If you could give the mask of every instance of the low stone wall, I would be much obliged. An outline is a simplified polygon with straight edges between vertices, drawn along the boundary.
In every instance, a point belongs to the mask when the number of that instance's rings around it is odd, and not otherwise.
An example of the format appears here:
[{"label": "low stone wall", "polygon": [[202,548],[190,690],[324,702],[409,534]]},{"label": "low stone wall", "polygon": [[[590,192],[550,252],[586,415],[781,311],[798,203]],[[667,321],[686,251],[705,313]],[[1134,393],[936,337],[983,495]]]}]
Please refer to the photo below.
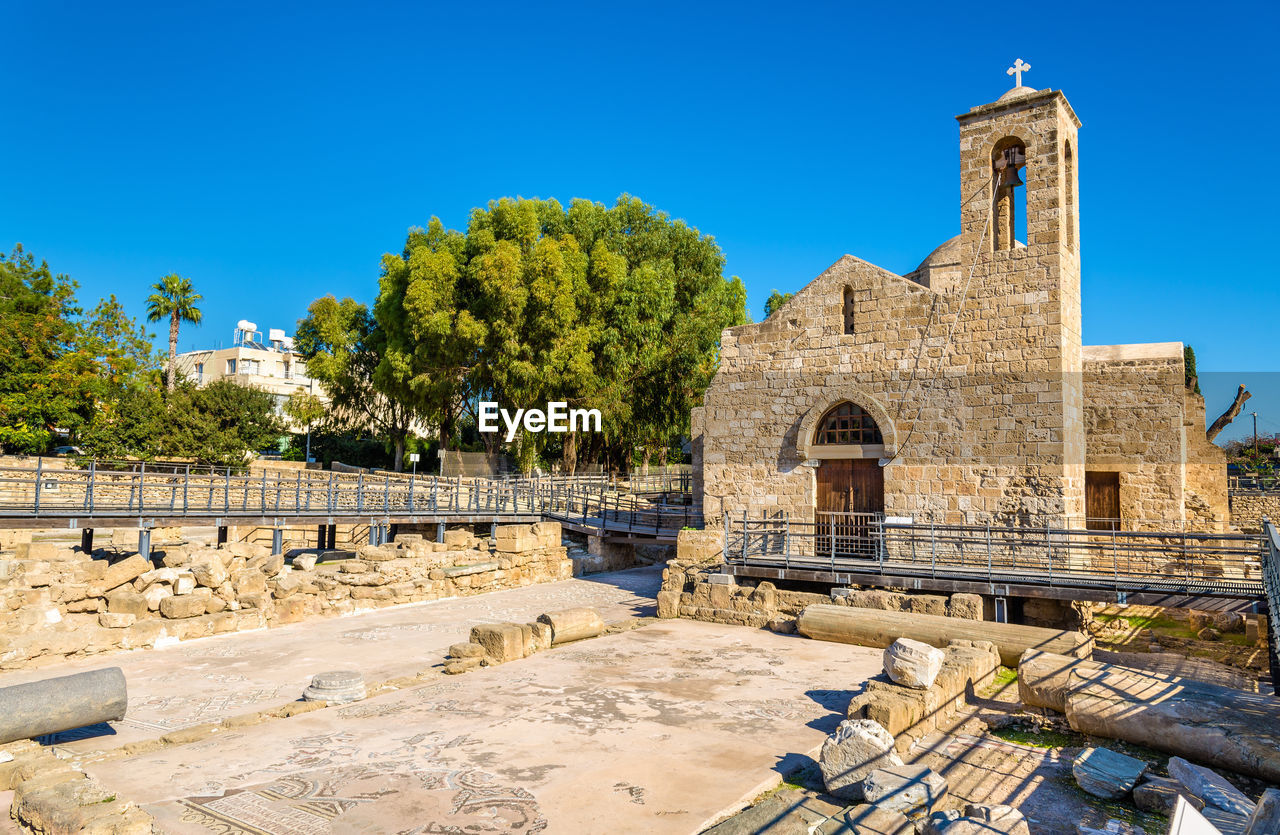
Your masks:
[{"label": "low stone wall", "polygon": [[393,544],[359,547],[355,557],[316,565],[316,555],[296,556],[291,564],[262,544],[238,542],[217,549],[188,545],[169,546],[153,552],[159,566],[135,554],[102,559],[47,543],[20,543],[12,557],[0,561],[0,668],[21,667],[36,659],[75,656],[165,644],[174,641],[295,622],[314,616],[347,614],[392,605],[461,596],[571,578],[573,567],[561,542],[561,525],[553,521],[528,525],[498,526],[492,546],[465,530],[446,531],[444,543],[427,542],[417,535],[400,535]]},{"label": "low stone wall", "polygon": [[1231,519],[1233,526],[1246,533],[1261,533],[1261,521],[1264,517],[1280,525],[1280,492],[1270,491],[1243,491],[1237,490],[1230,493]]},{"label": "low stone wall", "polygon": [[676,558],[669,561],[657,600],[658,617],[663,618],[679,617],[710,622],[771,628],[790,633],[794,628],[794,620],[808,605],[833,603],[846,606],[958,617],[975,620],[983,620],[983,599],[979,595],[962,593],[953,595],[913,594],[874,589],[837,588],[826,594],[779,589],[771,582],[721,575],[722,535],[717,531],[680,531]]}]

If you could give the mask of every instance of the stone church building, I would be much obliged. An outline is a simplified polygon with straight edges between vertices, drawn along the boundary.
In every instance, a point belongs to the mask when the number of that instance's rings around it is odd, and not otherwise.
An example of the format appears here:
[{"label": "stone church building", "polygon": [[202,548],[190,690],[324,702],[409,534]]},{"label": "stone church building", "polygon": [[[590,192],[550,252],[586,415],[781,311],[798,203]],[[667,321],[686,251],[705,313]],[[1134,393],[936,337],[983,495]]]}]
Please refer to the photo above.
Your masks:
[{"label": "stone church building", "polygon": [[934,250],[914,271],[902,276],[846,254],[764,321],[724,330],[718,371],[693,417],[694,468],[709,523],[727,513],[813,519],[825,512],[874,512],[926,521],[1139,529],[1176,527],[1221,530],[1228,516],[1225,454],[1205,438],[1204,400],[1187,385],[1181,342],[1086,347],[1082,342],[1079,213],[1079,120],[1062,92],[1020,86],[959,116],[959,234]]}]

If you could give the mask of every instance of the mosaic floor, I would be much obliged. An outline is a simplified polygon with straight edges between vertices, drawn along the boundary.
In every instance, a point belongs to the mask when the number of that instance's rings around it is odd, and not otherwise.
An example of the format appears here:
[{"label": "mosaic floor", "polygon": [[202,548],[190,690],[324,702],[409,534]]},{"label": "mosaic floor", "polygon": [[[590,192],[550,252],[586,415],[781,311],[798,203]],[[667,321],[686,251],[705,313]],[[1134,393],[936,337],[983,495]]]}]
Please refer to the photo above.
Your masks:
[{"label": "mosaic floor", "polygon": [[521,661],[449,678],[353,704],[212,736],[198,743],[87,765],[89,772],[119,794],[144,805],[166,832],[191,833],[484,833],[693,832],[773,782],[778,772],[803,762],[835,725],[852,692],[880,667],[880,651],[734,627],[684,621],[663,621],[635,630],[547,651]]},{"label": "mosaic floor", "polygon": [[369,683],[414,674],[440,662],[449,645],[466,639],[473,624],[502,621],[528,622],[543,612],[577,606],[595,606],[607,621],[654,613],[654,596],[661,582],[661,567],[649,567],[455,599],[376,610],[346,617],[319,619],[277,628],[198,639],[160,649],[106,654],[72,662],[0,674],[0,687],[114,665],[124,669],[129,695],[129,709],[124,722],[81,729],[44,740],[78,754],[89,754],[227,717],[273,707],[296,700],[316,672],[353,667],[353,658]]}]

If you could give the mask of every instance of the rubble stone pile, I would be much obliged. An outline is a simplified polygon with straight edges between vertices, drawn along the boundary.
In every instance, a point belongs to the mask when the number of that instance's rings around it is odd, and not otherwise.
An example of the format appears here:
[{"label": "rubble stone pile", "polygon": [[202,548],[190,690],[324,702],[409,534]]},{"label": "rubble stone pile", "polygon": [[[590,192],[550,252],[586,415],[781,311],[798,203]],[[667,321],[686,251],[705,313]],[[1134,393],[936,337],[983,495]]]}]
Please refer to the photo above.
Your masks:
[{"label": "rubble stone pile", "polygon": [[8,637],[0,651],[0,669],[15,668],[42,657],[67,657],[166,644],[175,641],[296,622],[312,617],[340,615],[405,603],[436,600],[571,578],[573,571],[557,521],[498,527],[493,541],[477,539],[469,530],[447,530],[443,542],[429,542],[412,533],[380,546],[365,545],[352,552],[298,555],[290,561],[261,544],[240,541],[216,548],[189,544],[171,545],[154,552],[154,562],[138,554],[93,555],[49,543],[19,543],[12,558],[0,559],[0,631]]}]

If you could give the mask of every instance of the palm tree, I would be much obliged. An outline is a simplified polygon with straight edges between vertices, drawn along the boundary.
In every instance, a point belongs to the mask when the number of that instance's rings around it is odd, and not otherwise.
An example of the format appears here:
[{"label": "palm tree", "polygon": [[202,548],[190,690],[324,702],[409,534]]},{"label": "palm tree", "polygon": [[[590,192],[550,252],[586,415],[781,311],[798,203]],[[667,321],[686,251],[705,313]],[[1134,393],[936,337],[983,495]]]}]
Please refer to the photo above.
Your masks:
[{"label": "palm tree", "polygon": [[202,312],[196,305],[203,297],[195,292],[191,281],[176,274],[166,275],[151,287],[154,291],[146,300],[148,321],[155,323],[169,317],[169,353],[167,373],[167,388],[172,393],[176,384],[176,357],[180,323],[184,321],[197,325],[202,321]]}]

